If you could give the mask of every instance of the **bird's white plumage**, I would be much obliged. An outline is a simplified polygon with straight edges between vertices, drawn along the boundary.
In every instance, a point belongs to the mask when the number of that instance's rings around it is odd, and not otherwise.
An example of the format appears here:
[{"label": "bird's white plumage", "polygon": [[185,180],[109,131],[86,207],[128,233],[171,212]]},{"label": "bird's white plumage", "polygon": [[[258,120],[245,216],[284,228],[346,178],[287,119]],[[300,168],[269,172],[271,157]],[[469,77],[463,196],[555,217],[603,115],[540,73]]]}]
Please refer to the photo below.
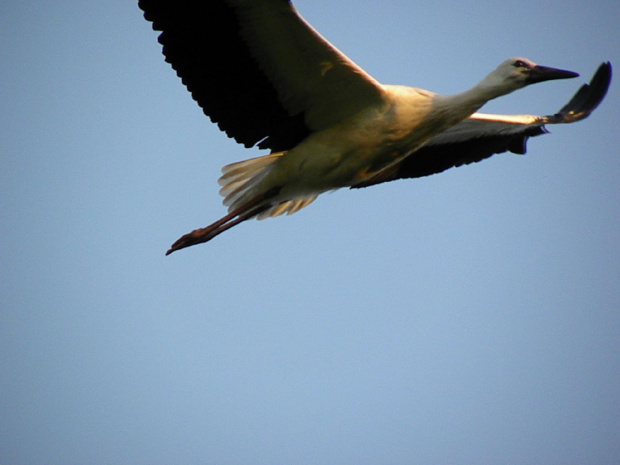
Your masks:
[{"label": "bird's white plumage", "polygon": [[[246,219],[291,214],[308,205],[322,192],[343,187],[363,187],[395,179],[431,174],[506,150],[523,152],[526,138],[544,132],[540,128],[544,122],[568,122],[568,117],[557,119],[533,116],[500,116],[475,113],[486,102],[538,81],[576,77],[576,73],[539,66],[523,57],[505,60],[473,88],[455,95],[437,95],[432,92],[411,87],[380,84],[315,31],[287,0],[188,0],[179,4],[172,0],[139,0],[139,4],[156,29],[163,31],[160,39],[166,56],[204,111],[230,135],[245,144],[272,148],[271,154],[225,166],[219,183],[230,213],[206,228],[194,231],[178,240],[169,252],[210,239]],[[571,102],[584,116],[573,115],[575,120],[587,116],[603,97],[609,83],[610,69],[608,64],[607,75],[603,72],[595,92],[578,93]],[[467,155],[437,156],[438,147],[465,143]],[[472,152],[484,138],[492,141],[492,147],[477,158]],[[222,21],[222,36],[229,38],[229,43],[214,43],[222,38],[213,30]],[[514,125],[528,127],[525,132],[511,130]]]}]

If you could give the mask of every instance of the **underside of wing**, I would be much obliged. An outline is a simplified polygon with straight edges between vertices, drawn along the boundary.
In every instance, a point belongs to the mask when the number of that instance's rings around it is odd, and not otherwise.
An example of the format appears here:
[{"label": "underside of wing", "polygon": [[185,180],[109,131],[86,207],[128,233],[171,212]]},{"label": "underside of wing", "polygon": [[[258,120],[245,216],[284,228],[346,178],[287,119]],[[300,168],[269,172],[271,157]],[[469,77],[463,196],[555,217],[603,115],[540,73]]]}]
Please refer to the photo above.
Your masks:
[{"label": "underside of wing", "polygon": [[499,115],[476,113],[461,123],[439,134],[418,150],[379,176],[352,187],[360,188],[400,179],[421,177],[442,172],[448,169],[480,161],[499,153],[510,152],[517,154],[526,154],[528,138],[547,133],[545,125],[571,123],[587,118],[594,109],[598,106],[605,96],[611,80],[611,64],[603,63],[599,67],[590,82],[582,86],[568,103],[556,114],[545,116],[523,115]]},{"label": "underside of wing", "polygon": [[310,27],[297,13],[289,0],[140,0],[138,4],[155,30],[162,31],[159,38],[166,61],[170,63],[202,109],[226,134],[248,147],[256,145],[276,151],[286,150],[295,146],[311,132],[334,124],[381,99],[381,86]]}]

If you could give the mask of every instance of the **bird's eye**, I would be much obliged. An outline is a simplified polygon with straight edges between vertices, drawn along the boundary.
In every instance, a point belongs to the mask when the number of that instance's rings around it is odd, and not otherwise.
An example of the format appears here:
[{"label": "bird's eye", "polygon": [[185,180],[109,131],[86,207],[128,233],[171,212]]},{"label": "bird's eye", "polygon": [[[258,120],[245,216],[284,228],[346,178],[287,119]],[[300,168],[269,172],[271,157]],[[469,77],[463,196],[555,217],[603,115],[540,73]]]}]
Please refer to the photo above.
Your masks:
[{"label": "bird's eye", "polygon": [[520,60],[516,60],[513,65],[514,67],[521,68],[528,68],[527,64],[524,61]]}]

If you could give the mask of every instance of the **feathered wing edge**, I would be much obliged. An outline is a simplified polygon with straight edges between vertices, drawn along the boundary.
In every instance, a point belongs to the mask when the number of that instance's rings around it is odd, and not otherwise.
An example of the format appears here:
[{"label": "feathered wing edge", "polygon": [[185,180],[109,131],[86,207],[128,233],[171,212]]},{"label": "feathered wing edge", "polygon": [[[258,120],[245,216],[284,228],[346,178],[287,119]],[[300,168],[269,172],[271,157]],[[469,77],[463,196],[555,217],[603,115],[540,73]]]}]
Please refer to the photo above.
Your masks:
[{"label": "feathered wing edge", "polygon": [[442,172],[448,169],[480,161],[499,153],[510,152],[517,154],[525,154],[527,149],[527,140],[532,137],[548,133],[545,124],[568,124],[587,118],[597,107],[606,95],[612,77],[612,68],[609,62],[601,64],[588,84],[583,84],[567,104],[555,114],[546,116],[526,115],[499,115],[476,113],[463,122],[437,135],[421,148],[390,169],[379,176],[351,187],[360,188],[400,179],[421,177]]},{"label": "feathered wing edge", "polygon": [[226,134],[247,147],[269,148],[273,153],[291,149],[312,132],[345,119],[371,103],[380,101],[383,95],[380,84],[331,44],[307,23],[288,0],[139,0],[138,5],[144,12],[145,19],[151,22],[154,30],[161,31],[158,39],[165,57],[203,111]]}]

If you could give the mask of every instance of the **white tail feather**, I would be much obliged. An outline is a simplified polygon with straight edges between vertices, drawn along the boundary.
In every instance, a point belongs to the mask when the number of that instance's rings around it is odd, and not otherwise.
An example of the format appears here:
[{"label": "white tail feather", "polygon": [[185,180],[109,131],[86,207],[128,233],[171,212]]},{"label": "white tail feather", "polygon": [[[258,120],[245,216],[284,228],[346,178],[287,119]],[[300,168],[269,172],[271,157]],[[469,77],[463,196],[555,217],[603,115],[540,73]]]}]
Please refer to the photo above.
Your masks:
[{"label": "white tail feather", "polygon": [[[218,180],[218,184],[222,186],[219,192],[224,198],[223,204],[228,207],[229,212],[239,207],[260,193],[255,188],[270,170],[272,164],[286,152],[279,152],[246,160],[227,165],[222,168],[222,175]],[[313,202],[317,195],[307,197],[283,201],[260,213],[256,218],[261,219],[279,216],[285,213],[291,215]]]},{"label": "white tail feather", "polygon": [[253,191],[257,185],[269,171],[269,167],[284,153],[280,152],[264,156],[258,157],[227,165],[222,168],[222,175],[217,181],[222,187],[219,192],[224,198],[223,204],[229,207],[229,212],[247,201],[259,193]]}]

